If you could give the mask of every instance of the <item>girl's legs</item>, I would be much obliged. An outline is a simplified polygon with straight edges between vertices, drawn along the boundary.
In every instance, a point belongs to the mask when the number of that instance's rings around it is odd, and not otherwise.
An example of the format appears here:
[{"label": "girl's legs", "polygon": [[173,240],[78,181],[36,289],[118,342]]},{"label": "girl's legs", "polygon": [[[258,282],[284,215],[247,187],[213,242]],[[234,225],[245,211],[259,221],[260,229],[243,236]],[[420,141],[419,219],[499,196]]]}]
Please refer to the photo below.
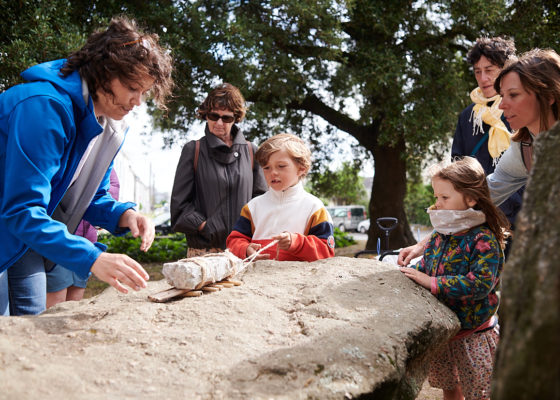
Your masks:
[{"label": "girl's legs", "polygon": [[65,287],[64,289],[54,292],[47,292],[46,299],[46,307],[47,309],[59,303],[66,301],[67,295],[67,290]]},{"label": "girl's legs", "polygon": [[460,384],[453,389],[451,390],[443,390],[443,399],[446,400],[462,400],[464,399]]},{"label": "girl's legs", "polygon": [[461,383],[461,387],[466,400],[481,400],[490,398],[491,380],[495,352],[499,341],[499,328],[497,325],[494,329],[473,334],[467,337],[451,342]]},{"label": "girl's legs", "polygon": [[68,287],[55,292],[48,292],[46,299],[46,307],[49,308],[59,303],[67,301],[78,301],[83,299],[85,288],[73,286]]},{"label": "girl's legs", "polygon": [[67,290],[66,301],[78,301],[83,299],[85,288],[83,288],[75,286],[70,286]]},{"label": "girl's legs", "polygon": [[87,285],[87,278],[81,278],[74,272],[57,264],[46,274],[47,278],[47,309],[61,302],[76,300],[81,300]]},{"label": "girl's legs", "polygon": [[43,257],[29,249],[22,257],[7,270],[9,291],[10,315],[34,315],[39,314],[46,309],[46,277]]}]

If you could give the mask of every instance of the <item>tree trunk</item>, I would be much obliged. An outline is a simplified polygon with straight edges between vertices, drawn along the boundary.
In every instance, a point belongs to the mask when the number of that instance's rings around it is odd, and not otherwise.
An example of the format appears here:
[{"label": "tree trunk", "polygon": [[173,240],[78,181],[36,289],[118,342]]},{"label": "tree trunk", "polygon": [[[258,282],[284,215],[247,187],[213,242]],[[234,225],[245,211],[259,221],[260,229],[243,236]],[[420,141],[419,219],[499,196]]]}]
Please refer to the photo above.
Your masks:
[{"label": "tree trunk", "polygon": [[380,229],[376,223],[377,218],[384,217],[394,217],[398,219],[398,226],[390,232],[389,243],[392,250],[414,244],[415,240],[410,229],[404,208],[404,199],[406,192],[406,162],[402,156],[406,151],[405,141],[401,138],[394,147],[379,144],[378,140],[382,123],[382,117],[378,118],[369,125],[359,125],[355,120],[323,103],[316,95],[310,95],[302,101],[289,103],[288,108],[303,110],[310,112],[323,118],[329,123],[353,136],[362,146],[373,154],[375,164],[374,169],[374,177],[369,207],[370,225],[366,249],[377,250],[377,238],[381,238],[381,249],[386,250],[385,232]]},{"label": "tree trunk", "polygon": [[[405,151],[405,142],[401,140],[395,147],[376,144],[371,150],[374,156],[375,170],[369,207],[370,226],[366,248],[372,250],[377,250],[377,239],[381,239],[381,250],[389,250],[405,247],[415,243],[404,209],[404,199],[406,192],[406,162],[400,157]],[[378,227],[376,220],[381,217],[394,217],[398,219],[398,226],[390,232],[388,249],[386,245],[386,233]]]},{"label": "tree trunk", "polygon": [[522,209],[517,218],[513,248],[502,275],[502,302],[500,312],[501,335],[493,377],[492,400],[522,399],[545,399],[549,400],[560,399],[560,359],[557,352],[560,348],[560,269],[558,265],[558,250],[560,246],[560,217],[557,198],[560,188],[558,155],[560,151],[560,123],[550,131],[540,134],[535,142],[535,163],[524,196]]}]

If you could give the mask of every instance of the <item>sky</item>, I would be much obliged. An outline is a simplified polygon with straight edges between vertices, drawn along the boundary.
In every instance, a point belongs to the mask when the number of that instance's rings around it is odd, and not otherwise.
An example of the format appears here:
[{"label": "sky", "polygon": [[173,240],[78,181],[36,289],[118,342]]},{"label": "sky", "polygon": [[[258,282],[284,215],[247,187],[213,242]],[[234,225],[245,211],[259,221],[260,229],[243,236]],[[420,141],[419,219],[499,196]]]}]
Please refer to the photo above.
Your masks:
[{"label": "sky", "polygon": [[195,135],[176,144],[171,148],[163,149],[163,135],[156,132],[151,135],[141,133],[152,130],[151,116],[147,113],[145,104],[134,109],[125,119],[130,128],[126,138],[123,150],[133,165],[136,173],[146,185],[150,182],[150,170],[156,191],[171,193],[175,173],[177,165],[183,145],[189,140],[196,139],[203,136],[204,132],[204,124],[193,128]]}]

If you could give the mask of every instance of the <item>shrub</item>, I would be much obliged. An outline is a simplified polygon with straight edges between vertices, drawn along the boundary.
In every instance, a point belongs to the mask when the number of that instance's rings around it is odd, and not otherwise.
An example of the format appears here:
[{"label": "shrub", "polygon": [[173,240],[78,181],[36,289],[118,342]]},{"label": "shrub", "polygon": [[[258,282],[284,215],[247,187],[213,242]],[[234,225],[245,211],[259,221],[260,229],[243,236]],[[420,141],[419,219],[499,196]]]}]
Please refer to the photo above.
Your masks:
[{"label": "shrub", "polygon": [[140,250],[141,237],[135,238],[128,234],[124,236],[100,235],[98,241],[108,246],[107,252],[112,253],[120,253],[125,254],[139,262],[161,262],[174,261],[186,257],[186,252],[187,248],[185,235],[181,234],[174,234],[167,236],[157,236],[147,253]]},{"label": "shrub", "polygon": [[354,237],[350,236],[346,233],[341,231],[336,227],[334,229],[335,249],[336,248],[346,247],[358,243],[352,238]]}]

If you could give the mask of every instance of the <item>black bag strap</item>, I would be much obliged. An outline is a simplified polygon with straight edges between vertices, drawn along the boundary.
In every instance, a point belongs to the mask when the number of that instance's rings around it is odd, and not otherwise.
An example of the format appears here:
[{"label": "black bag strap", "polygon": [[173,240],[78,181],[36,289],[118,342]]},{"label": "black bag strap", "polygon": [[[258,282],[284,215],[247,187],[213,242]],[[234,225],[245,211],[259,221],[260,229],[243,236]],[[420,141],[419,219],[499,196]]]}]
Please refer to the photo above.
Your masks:
[{"label": "black bag strap", "polygon": [[530,172],[532,167],[533,145],[533,139],[531,136],[529,141],[523,141],[519,144],[521,144],[521,154],[523,162],[528,171]]},{"label": "black bag strap", "polygon": [[488,139],[489,135],[488,133],[485,133],[477,143],[475,147],[473,149],[470,155],[472,157],[474,157],[486,140]]},{"label": "black bag strap", "polygon": [[198,140],[196,141],[194,159],[193,163],[194,169],[194,173],[196,174],[197,167],[199,154],[200,148],[200,141]]}]

